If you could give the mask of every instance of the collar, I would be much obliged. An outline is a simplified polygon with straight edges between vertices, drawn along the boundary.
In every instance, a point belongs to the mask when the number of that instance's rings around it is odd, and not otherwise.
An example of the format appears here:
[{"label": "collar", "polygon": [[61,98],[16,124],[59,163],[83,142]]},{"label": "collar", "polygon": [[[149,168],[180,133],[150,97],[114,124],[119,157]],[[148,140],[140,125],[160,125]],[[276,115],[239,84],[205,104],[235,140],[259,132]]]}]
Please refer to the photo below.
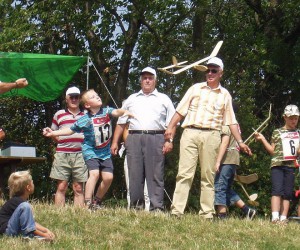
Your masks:
[{"label": "collar", "polygon": [[94,116],[103,114],[103,108],[101,107],[99,111],[95,114],[92,114],[89,110],[87,113],[89,117],[89,118],[94,117]]},{"label": "collar", "polygon": [[154,95],[157,96],[159,92],[158,92],[156,88],[150,93],[151,94],[145,95],[141,89],[137,94],[137,96],[141,95],[146,96]]},{"label": "collar", "polygon": [[282,126],[281,130],[291,132],[299,132],[299,129],[298,128],[292,129],[287,129],[283,127]]},{"label": "collar", "polygon": [[220,82],[218,86],[219,87],[212,89],[212,88],[208,86],[207,82],[203,82],[201,83],[200,84],[200,88],[208,88],[214,91],[219,90],[222,94],[225,90],[225,88],[221,86]]},{"label": "collar", "polygon": [[82,113],[82,110],[80,109],[79,108],[79,112],[75,114],[71,112],[68,108],[65,108],[65,112],[73,115],[74,116],[76,116]]}]

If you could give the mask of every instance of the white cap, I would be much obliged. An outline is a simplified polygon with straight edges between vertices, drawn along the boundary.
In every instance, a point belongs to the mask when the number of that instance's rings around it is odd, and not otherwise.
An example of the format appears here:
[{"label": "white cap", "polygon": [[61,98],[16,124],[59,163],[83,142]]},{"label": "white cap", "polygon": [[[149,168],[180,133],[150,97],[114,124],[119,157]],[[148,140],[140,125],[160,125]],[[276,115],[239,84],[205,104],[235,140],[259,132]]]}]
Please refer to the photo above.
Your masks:
[{"label": "white cap", "polygon": [[146,72],[154,75],[156,79],[157,74],[156,76],[156,72],[153,68],[149,67],[145,67],[147,68],[144,68],[140,74],[142,75],[142,74]]},{"label": "white cap", "polygon": [[66,96],[69,95],[80,95],[80,91],[79,88],[75,87],[71,87],[69,88],[68,88],[66,92]]},{"label": "white cap", "polygon": [[209,59],[207,63],[207,65],[212,65],[219,66],[223,71],[224,65],[221,59],[217,57],[212,57],[214,58]]},{"label": "white cap", "polygon": [[299,114],[299,110],[297,106],[295,105],[289,105],[287,106],[286,106],[284,110],[284,114],[283,115],[288,117],[291,116],[296,115],[294,116],[299,116],[300,112]]}]

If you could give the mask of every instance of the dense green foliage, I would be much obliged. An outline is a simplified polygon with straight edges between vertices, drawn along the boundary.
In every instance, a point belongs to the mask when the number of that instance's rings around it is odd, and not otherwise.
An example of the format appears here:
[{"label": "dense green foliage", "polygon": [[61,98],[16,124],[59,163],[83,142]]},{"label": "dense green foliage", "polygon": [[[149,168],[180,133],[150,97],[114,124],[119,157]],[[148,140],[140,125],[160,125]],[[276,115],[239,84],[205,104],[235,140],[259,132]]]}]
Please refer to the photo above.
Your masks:
[{"label": "dense green foliage", "polygon": [[[300,31],[300,6],[297,0],[243,0],[226,1],[222,0],[191,0],[187,1],[169,0],[162,1],[128,0],[109,1],[105,0],[87,1],[82,0],[44,1],[11,1],[1,0],[0,11],[2,17],[0,21],[0,51],[6,51],[78,55],[89,55],[118,106],[131,93],[139,89],[138,71],[148,65],[158,68],[170,64],[172,54],[180,60],[195,61],[209,54],[218,40],[225,40],[219,54],[224,61],[225,71],[223,85],[228,88],[236,102],[240,104],[238,118],[245,138],[267,117],[270,102],[272,106],[272,120],[264,131],[268,139],[273,129],[282,125],[281,115],[285,105],[291,103],[299,105],[300,53],[299,35]],[[48,176],[52,160],[53,145],[41,136],[41,129],[50,123],[54,112],[62,106],[63,97],[52,103],[38,103],[22,98],[0,100],[1,117],[0,123],[8,133],[7,139],[37,146],[39,156],[46,156],[48,160],[45,164],[32,168],[35,179],[38,184],[37,197],[49,197],[52,189]],[[269,157],[260,145],[250,144],[254,154],[251,159],[243,156],[242,165],[239,172],[244,174],[258,172],[260,179],[257,183],[248,187],[249,192],[259,192],[261,208],[264,212],[269,210],[270,185],[269,174]],[[188,87],[192,84],[203,79],[202,73],[191,70],[172,77],[159,72],[158,89],[168,94],[176,105]],[[179,128],[175,143],[175,150],[167,157],[166,172],[166,190],[172,196],[177,168],[179,137],[181,132]],[[125,186],[121,159],[115,158],[115,180],[109,197],[123,198]],[[90,67],[89,86],[100,92],[105,103],[113,105],[112,100],[99,78],[95,69]],[[190,195],[189,209],[197,209],[199,192],[199,170]],[[75,76],[72,82],[84,89],[86,85],[86,67]]]}]

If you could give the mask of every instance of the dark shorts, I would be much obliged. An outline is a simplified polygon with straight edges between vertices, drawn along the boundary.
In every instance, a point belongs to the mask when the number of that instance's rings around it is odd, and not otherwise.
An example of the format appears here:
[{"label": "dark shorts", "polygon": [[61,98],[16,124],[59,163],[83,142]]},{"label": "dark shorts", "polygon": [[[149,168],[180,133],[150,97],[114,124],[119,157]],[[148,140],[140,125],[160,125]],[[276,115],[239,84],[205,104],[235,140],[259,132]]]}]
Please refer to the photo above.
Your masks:
[{"label": "dark shorts", "polygon": [[104,160],[96,158],[93,158],[86,161],[86,163],[87,167],[89,171],[94,170],[98,170],[102,172],[108,172],[113,173],[113,164],[111,158],[106,159]]},{"label": "dark shorts", "polygon": [[272,192],[272,196],[280,196],[285,200],[291,200],[293,197],[294,193],[295,173],[295,169],[294,167],[280,166],[271,167]]}]

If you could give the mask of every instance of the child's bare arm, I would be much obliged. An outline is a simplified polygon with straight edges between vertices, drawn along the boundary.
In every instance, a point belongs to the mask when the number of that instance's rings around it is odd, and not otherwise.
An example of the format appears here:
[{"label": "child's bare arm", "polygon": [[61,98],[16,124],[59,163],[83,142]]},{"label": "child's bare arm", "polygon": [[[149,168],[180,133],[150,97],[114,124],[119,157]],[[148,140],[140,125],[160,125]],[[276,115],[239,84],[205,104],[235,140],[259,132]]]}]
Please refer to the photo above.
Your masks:
[{"label": "child's bare arm", "polygon": [[112,111],[112,115],[115,117],[125,116],[129,116],[130,118],[134,118],[134,115],[129,112],[128,110],[120,109],[116,109]]},{"label": "child's bare arm", "polygon": [[272,155],[274,154],[275,145],[274,143],[270,144],[266,139],[263,134],[259,133],[255,133],[254,135],[256,140],[261,142],[269,154]]},{"label": "child's bare arm", "polygon": [[216,172],[218,172],[221,164],[221,162],[228,146],[229,144],[230,139],[229,135],[227,135],[223,134],[222,136],[221,143],[218,154],[216,162],[215,167]]}]

